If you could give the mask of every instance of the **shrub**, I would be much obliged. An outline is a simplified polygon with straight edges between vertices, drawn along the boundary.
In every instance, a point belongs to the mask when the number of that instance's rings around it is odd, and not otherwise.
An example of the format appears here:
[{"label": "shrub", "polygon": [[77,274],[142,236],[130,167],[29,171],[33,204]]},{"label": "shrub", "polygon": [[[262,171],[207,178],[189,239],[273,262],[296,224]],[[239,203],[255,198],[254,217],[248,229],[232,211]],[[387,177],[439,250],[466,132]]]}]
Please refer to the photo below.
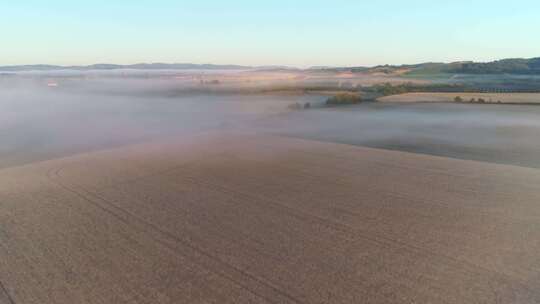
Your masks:
[{"label": "shrub", "polygon": [[302,109],[302,105],[300,103],[296,102],[297,103],[291,104],[287,107],[291,110],[298,110]]},{"label": "shrub", "polygon": [[463,102],[463,99],[459,96],[455,97],[454,100],[455,102],[459,102],[459,103]]},{"label": "shrub", "polygon": [[402,94],[405,93],[410,92],[414,90],[414,85],[411,83],[393,85],[390,83],[387,83],[383,84],[379,84],[374,86],[374,89],[379,93],[385,96]]},{"label": "shrub", "polygon": [[348,105],[360,103],[362,100],[360,96],[360,95],[352,93],[342,93],[335,96],[328,98],[326,102],[326,105],[332,106],[339,105]]}]

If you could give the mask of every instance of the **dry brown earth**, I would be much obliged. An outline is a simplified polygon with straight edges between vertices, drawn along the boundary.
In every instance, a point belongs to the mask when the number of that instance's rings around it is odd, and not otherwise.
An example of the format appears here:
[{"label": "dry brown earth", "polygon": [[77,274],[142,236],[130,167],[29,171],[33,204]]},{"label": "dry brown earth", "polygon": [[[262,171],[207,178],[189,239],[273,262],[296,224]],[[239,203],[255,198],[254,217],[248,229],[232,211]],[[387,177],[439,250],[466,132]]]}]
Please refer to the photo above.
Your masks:
[{"label": "dry brown earth", "polygon": [[425,102],[454,102],[455,97],[459,96],[466,102],[470,101],[473,98],[477,100],[481,98],[485,100],[488,103],[497,103],[499,102],[507,104],[540,104],[540,93],[407,93],[405,94],[395,95],[383,97],[378,99],[379,101],[384,102],[406,103]]},{"label": "dry brown earth", "polygon": [[0,303],[20,304],[71,303],[540,303],[540,170],[278,137],[224,134],[122,148],[0,170]]}]

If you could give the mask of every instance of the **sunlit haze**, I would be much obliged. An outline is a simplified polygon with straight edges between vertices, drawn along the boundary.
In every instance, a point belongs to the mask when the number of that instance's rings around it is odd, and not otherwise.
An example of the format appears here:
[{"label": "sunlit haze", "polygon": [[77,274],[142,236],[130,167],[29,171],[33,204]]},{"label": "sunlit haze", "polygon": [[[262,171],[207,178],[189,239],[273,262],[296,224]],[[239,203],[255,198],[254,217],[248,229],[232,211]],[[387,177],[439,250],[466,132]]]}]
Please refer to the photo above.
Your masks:
[{"label": "sunlit haze", "polygon": [[369,1],[355,0],[228,0],[133,0],[51,1],[0,0],[0,304],[176,304],[180,303],[259,304],[430,304],[540,304],[540,0]]}]

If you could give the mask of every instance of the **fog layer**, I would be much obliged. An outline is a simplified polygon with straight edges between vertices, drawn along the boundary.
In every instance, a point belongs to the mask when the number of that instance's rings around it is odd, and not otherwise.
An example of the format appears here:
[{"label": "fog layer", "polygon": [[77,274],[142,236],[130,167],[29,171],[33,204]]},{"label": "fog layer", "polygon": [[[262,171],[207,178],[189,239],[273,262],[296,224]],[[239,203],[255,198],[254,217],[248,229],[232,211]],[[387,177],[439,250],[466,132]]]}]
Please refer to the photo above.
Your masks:
[{"label": "fog layer", "polygon": [[313,108],[308,110],[290,111],[287,106],[297,102],[318,105],[323,103],[325,96],[284,94],[205,94],[191,90],[180,83],[155,79],[121,80],[78,80],[67,84],[47,81],[9,78],[0,81],[0,168],[12,166],[89,151],[172,136],[183,136],[213,130],[224,130],[266,133],[421,153],[534,167],[540,166],[540,107],[530,106],[433,104],[401,105],[368,103],[358,106],[338,108]]}]

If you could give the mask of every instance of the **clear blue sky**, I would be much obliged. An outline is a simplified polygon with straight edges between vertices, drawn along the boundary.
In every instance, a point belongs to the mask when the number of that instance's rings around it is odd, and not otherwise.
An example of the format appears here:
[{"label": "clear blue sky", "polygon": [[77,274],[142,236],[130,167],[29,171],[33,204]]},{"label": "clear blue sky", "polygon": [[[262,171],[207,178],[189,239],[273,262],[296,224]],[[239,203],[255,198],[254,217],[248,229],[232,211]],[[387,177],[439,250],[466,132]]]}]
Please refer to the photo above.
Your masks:
[{"label": "clear blue sky", "polygon": [[411,63],[430,61],[489,60],[510,57],[540,57],[540,0],[489,1],[479,0],[430,1],[424,0],[399,1],[395,0],[378,1],[344,0],[324,1],[310,0],[286,1],[230,0],[226,1],[208,0],[189,1],[147,0],[93,0],[83,1],[61,0],[0,0],[0,65],[41,63],[69,65],[73,64],[159,62],[230,63],[252,65],[278,64],[300,66],[323,65],[365,65]]}]

